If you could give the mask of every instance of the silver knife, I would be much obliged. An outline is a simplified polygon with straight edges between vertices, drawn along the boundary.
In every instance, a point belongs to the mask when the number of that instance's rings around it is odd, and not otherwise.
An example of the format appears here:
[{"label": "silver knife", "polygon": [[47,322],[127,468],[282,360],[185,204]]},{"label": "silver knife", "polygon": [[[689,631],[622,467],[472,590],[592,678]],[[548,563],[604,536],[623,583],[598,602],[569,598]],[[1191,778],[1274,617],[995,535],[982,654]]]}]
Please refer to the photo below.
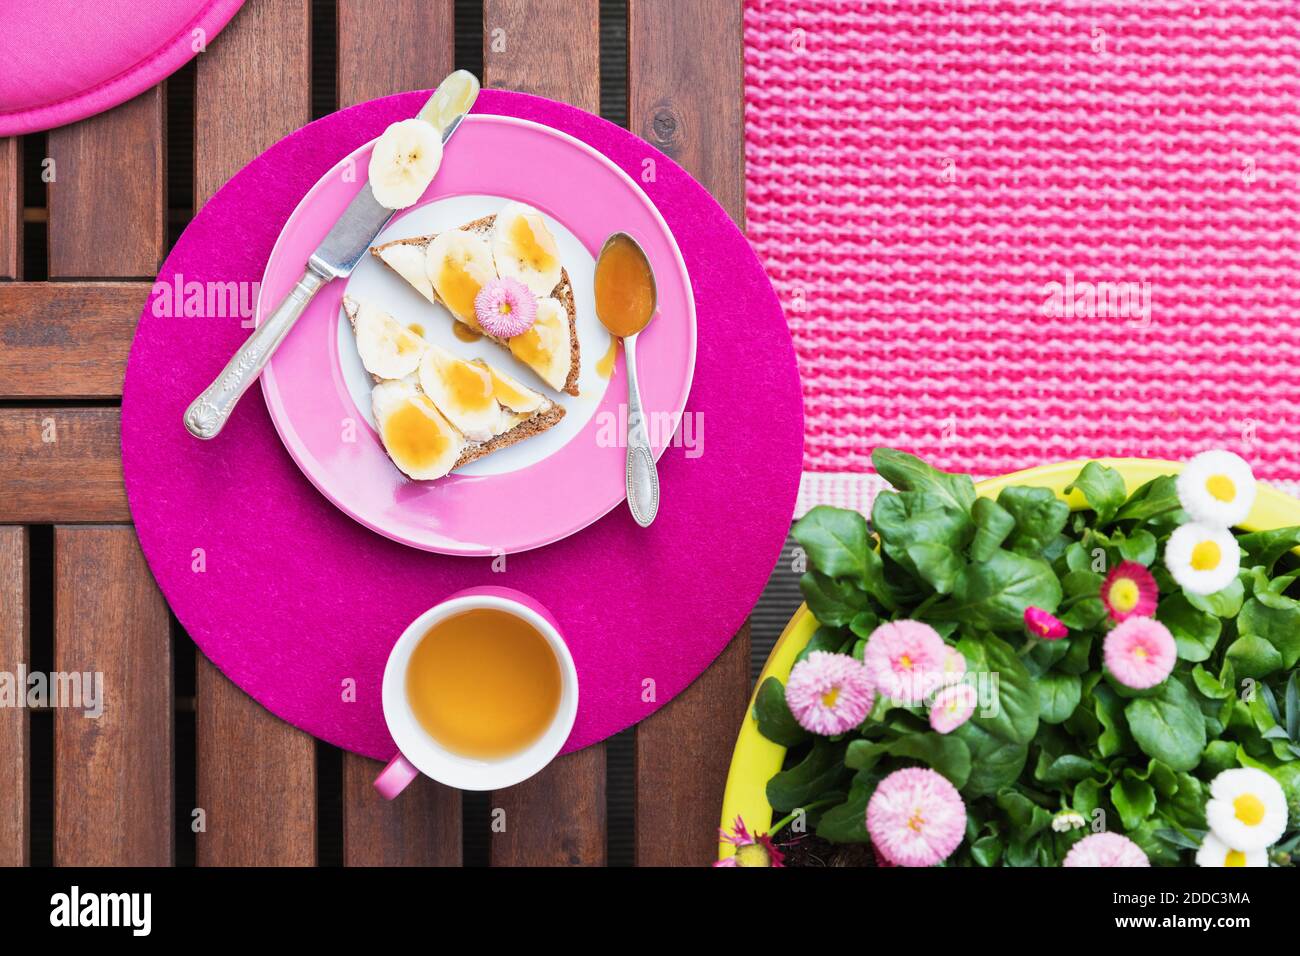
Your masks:
[{"label": "silver knife", "polygon": [[[258,325],[215,380],[187,409],[184,416],[185,429],[199,439],[211,439],[221,431],[238,401],[261,373],[268,361],[318,291],[332,279],[348,277],[395,212],[377,203],[368,182],[352,201],[307,262],[305,270],[289,294]],[[417,115],[439,129],[444,144],[450,139],[477,97],[480,82],[468,71],[457,71],[449,75]]]}]

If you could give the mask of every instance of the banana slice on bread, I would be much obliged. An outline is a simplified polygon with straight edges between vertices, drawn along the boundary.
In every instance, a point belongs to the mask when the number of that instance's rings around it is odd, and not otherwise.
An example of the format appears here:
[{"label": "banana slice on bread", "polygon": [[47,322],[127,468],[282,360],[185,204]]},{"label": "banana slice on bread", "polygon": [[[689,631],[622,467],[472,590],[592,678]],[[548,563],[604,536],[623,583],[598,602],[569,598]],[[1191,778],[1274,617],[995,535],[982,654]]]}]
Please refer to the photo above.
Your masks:
[{"label": "banana slice on bread", "polygon": [[[454,319],[509,350],[553,389],[577,396],[580,359],[575,303],[571,281],[560,261],[558,246],[541,213],[526,204],[511,202],[495,215],[487,216],[439,234],[397,240],[371,248],[371,253],[428,299],[450,310]],[[497,275],[516,278],[538,296],[538,319],[533,328],[514,338],[504,339],[484,334],[475,316],[473,300],[485,282]]]},{"label": "banana slice on bread", "polygon": [[342,306],[355,332],[363,364],[376,383],[371,394],[372,409],[384,448],[400,470],[413,479],[427,480],[441,477],[466,464],[553,427],[564,417],[565,408],[480,360],[464,360],[416,335],[378,308],[345,295]]}]

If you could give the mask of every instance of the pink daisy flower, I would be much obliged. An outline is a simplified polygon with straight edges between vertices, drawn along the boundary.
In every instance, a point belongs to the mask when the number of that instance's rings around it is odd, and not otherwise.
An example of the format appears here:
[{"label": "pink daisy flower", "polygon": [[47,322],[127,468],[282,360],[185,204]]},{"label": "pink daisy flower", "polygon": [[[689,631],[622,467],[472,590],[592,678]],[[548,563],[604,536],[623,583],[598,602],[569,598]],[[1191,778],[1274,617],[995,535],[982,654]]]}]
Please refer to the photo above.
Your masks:
[{"label": "pink daisy flower", "polygon": [[963,654],[955,647],[947,646],[942,671],[942,683],[946,685],[955,684],[963,679],[967,670],[967,663]]},{"label": "pink daisy flower", "polygon": [[1149,617],[1155,612],[1159,593],[1155,579],[1147,568],[1133,561],[1123,561],[1111,570],[1101,586],[1100,596],[1112,619],[1117,622],[1122,622],[1133,616]]},{"label": "pink daisy flower", "polygon": [[871,681],[863,664],[847,655],[815,651],[793,667],[785,688],[786,702],[797,721],[805,729],[813,733],[830,736],[847,732],[861,724],[872,708],[875,697]]},{"label": "pink daisy flower", "polygon": [[536,298],[529,288],[517,280],[509,277],[499,277],[490,280],[482,286],[474,301],[476,318],[485,332],[499,338],[511,338],[523,333],[535,323],[537,305]]},{"label": "pink daisy flower", "polygon": [[1177,653],[1176,642],[1167,628],[1157,620],[1147,617],[1131,617],[1115,627],[1104,639],[1103,657],[1106,668],[1117,681],[1127,687],[1139,690],[1155,687],[1167,678],[1175,665]]},{"label": "pink daisy flower", "polygon": [[903,704],[919,704],[942,683],[949,648],[935,630],[925,623],[909,620],[901,620],[878,625],[869,638],[863,655],[867,671],[877,692]]},{"label": "pink daisy flower", "polygon": [[767,834],[754,836],[749,833],[742,818],[738,816],[733,825],[733,834],[719,828],[720,841],[729,843],[736,847],[734,855],[726,859],[715,861],[712,867],[784,867],[784,855]]},{"label": "pink daisy flower", "polygon": [[946,778],[929,768],[911,767],[893,772],[879,783],[867,806],[866,824],[875,851],[895,865],[907,867],[932,866],[946,859],[956,848],[964,836],[967,810],[958,792]]},{"label": "pink daisy flower", "polygon": [[929,719],[932,729],[941,734],[947,734],[963,724],[971,717],[977,704],[978,698],[975,688],[965,683],[958,683],[944,688],[937,693],[930,707]]},{"label": "pink daisy flower", "polygon": [[1045,610],[1032,606],[1025,608],[1024,619],[1027,630],[1033,637],[1044,640],[1057,640],[1068,635],[1068,628],[1055,616]]},{"label": "pink daisy flower", "polygon": [[1150,862],[1143,850],[1129,838],[1117,833],[1101,832],[1084,837],[1072,847],[1063,861],[1062,867],[1150,867]]}]

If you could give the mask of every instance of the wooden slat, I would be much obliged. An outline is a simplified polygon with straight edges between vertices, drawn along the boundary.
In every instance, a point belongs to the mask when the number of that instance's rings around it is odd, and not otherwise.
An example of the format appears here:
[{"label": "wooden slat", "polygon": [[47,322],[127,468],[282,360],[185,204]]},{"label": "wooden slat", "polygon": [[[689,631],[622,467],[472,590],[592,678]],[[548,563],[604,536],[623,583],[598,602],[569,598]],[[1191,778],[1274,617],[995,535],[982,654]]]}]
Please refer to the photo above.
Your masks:
[{"label": "wooden slat", "polygon": [[[599,0],[484,0],[484,83],[487,87],[516,89],[565,101],[593,112],[599,111]],[[491,857],[493,865],[602,865],[606,858],[605,819],[606,745],[600,744],[561,758],[522,785],[492,794],[492,806],[505,812],[506,832],[492,834]]]},{"label": "wooden slat", "polygon": [[131,520],[121,476],[119,425],[119,411],[115,408],[0,408],[0,523],[41,523],[122,522]]},{"label": "wooden slat", "polygon": [[102,713],[97,719],[86,716],[83,707],[59,706],[55,712],[55,772],[54,859],[57,866],[170,865],[173,861],[173,692],[168,610],[145,562],[132,528],[122,527],[56,528],[55,670],[63,674],[83,674],[102,673]]},{"label": "wooden slat", "polygon": [[[0,780],[0,866],[26,866],[29,862],[29,802],[30,780],[28,710],[24,707],[0,708],[0,767],[6,768]],[[0,659],[5,669],[14,672],[19,664],[30,666],[29,641],[29,546],[27,529],[20,527],[0,527]]]},{"label": "wooden slat", "polygon": [[[433,87],[454,68],[454,16],[452,0],[340,0],[338,7],[338,58],[337,89],[340,108],[396,92]],[[409,866],[458,866],[462,861],[462,794],[423,777],[415,781],[394,801],[383,800],[371,785],[382,764],[354,754],[344,754],[343,785],[344,864],[350,866],[402,865]]]},{"label": "wooden slat", "polygon": [[204,829],[196,833],[198,866],[312,866],[316,861],[316,779],[315,744],[310,736],[285,723],[254,702],[200,654],[196,681],[197,803],[203,813]]},{"label": "wooden slat", "polygon": [[484,82],[488,87],[510,89],[544,96],[580,107],[594,113],[599,113],[599,0],[483,0],[484,43]]},{"label": "wooden slat", "polygon": [[49,273],[51,277],[153,277],[165,256],[166,224],[165,117],[163,88],[159,85],[110,111],[50,131],[48,149],[54,164],[54,181],[49,184]]},{"label": "wooden slat", "polygon": [[454,68],[454,21],[453,0],[339,0],[337,19],[338,26],[337,91],[340,108],[401,91],[432,88]]},{"label": "wooden slat", "polygon": [[23,225],[23,183],[21,167],[21,141],[17,138],[0,139],[0,278],[22,278]]},{"label": "wooden slat", "polygon": [[[744,228],[743,82],[742,0],[702,0],[690,4],[689,20],[683,18],[683,5],[647,0],[629,0],[629,127],[688,169]],[[749,631],[747,625],[717,660],[690,688],[640,725],[637,734],[637,862],[641,865],[704,865],[716,858],[719,811],[733,739],[745,713],[749,683]]]},{"label": "wooden slat", "polygon": [[492,822],[491,862],[492,866],[603,866],[606,862],[606,840],[605,745],[599,744],[559,758],[541,773],[519,785],[492,795]]},{"label": "wooden slat", "polygon": [[343,788],[344,865],[349,866],[459,866],[462,861],[462,836],[461,793],[424,777],[417,778],[397,799],[389,801],[380,796],[371,784],[384,764],[354,754],[344,754]]},{"label": "wooden slat", "polygon": [[[200,656],[197,667],[196,701],[197,801],[206,814],[207,830],[197,834],[198,862],[202,865],[276,864],[298,865],[315,863],[315,747],[311,737],[270,715]],[[197,208],[257,154],[310,120],[310,0],[249,0],[197,61],[195,97],[195,200]]]},{"label": "wooden slat", "polygon": [[120,397],[126,362],[138,317],[151,288],[147,282],[94,283],[72,282],[48,283],[0,283],[0,399],[78,398],[113,398]]}]

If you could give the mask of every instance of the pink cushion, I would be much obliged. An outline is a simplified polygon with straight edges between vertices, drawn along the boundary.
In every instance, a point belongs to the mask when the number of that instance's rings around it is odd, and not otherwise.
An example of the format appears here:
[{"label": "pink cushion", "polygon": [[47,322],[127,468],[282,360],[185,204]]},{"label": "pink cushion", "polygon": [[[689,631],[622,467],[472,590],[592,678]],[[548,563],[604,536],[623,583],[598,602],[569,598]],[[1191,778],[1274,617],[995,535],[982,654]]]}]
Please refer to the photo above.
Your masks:
[{"label": "pink cushion", "polygon": [[244,0],[151,0],[145,5],[136,0],[2,0],[0,22],[0,136],[14,136],[63,125],[112,108],[165,79],[209,43],[241,6]]}]

